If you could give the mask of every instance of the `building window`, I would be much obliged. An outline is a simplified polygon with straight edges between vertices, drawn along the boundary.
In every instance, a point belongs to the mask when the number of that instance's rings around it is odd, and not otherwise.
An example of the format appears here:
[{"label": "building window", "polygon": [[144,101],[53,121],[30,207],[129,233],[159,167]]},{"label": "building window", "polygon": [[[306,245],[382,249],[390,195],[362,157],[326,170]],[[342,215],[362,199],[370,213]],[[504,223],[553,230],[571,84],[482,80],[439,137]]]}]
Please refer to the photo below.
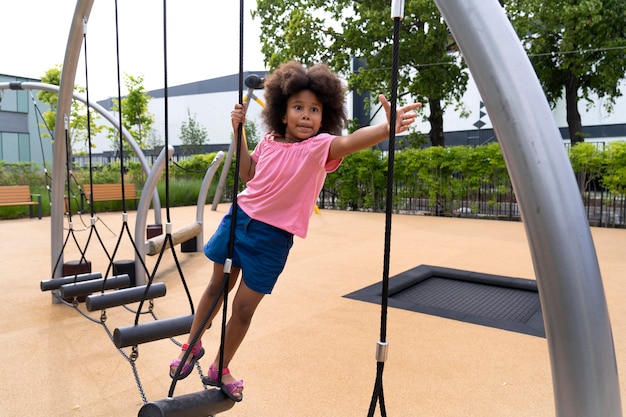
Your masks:
[{"label": "building window", "polygon": [[3,90],[3,94],[2,99],[0,102],[0,111],[23,113],[28,113],[29,109],[29,98],[27,90]]},{"label": "building window", "polygon": [[18,135],[18,145],[19,161],[24,162],[30,162],[31,160],[30,134],[20,133]]},{"label": "building window", "polygon": [[0,141],[0,159],[6,162],[20,162],[20,153],[18,145],[18,141],[19,133],[11,133],[3,132]]}]

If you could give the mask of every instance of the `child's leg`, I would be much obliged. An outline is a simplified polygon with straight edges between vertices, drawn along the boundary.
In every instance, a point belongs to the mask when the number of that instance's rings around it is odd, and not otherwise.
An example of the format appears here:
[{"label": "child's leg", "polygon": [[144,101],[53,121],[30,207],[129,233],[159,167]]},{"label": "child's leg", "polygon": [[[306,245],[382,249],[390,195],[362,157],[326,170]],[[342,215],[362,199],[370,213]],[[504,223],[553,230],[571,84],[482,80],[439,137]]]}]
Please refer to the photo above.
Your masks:
[{"label": "child's leg", "polygon": [[[201,324],[220,291],[224,278],[224,265],[213,263],[213,271],[211,279],[204,292],[196,309],[188,338],[186,343],[190,344],[193,337],[200,328]],[[239,275],[240,268],[232,267],[229,279],[229,287],[228,291],[230,292],[236,283]],[[198,340],[201,340],[202,336],[214,318],[220,310],[223,298],[223,295],[219,300],[208,322],[207,327],[202,329]],[[185,352],[182,350],[177,358],[181,361]],[[172,373],[175,373],[176,367],[171,367]]]},{"label": "child's leg", "polygon": [[[226,326],[223,367],[227,368],[244,338],[249,328],[253,316],[257,307],[265,294],[257,292],[249,288],[242,279],[233,301],[232,312],[231,317]],[[222,381],[225,385],[237,380],[230,374],[223,375]],[[214,368],[218,370],[219,364],[219,352],[213,363]],[[232,394],[238,398],[241,394],[241,388]]]}]

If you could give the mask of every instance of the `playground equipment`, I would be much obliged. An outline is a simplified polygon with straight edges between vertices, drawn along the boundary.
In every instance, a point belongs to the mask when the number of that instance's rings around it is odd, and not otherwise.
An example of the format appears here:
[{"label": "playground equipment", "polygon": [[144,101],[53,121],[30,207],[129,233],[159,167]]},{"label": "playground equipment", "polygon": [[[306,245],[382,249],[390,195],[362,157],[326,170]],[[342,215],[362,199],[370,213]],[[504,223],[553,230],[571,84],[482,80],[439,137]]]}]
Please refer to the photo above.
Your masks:
[{"label": "playground equipment", "polygon": [[[121,131],[124,138],[135,153],[144,173],[148,175],[150,171],[150,167],[140,147],[127,129],[120,125],[115,116],[97,103],[89,101],[84,95],[76,92],[72,92],[72,98],[81,102],[87,105],[96,111],[106,119],[112,126]],[[36,82],[0,82],[0,90],[10,89],[13,90],[35,90],[52,92],[59,94],[61,88],[55,85]],[[152,202],[154,209],[155,224],[161,224],[161,215],[160,211],[161,207],[160,200],[158,194],[154,194]],[[63,176],[62,170],[63,165],[53,172],[53,176]]]},{"label": "playground equipment", "polygon": [[[211,209],[215,211],[221,199],[221,197],[228,175],[229,170],[235,151],[234,145],[231,141],[224,163],[219,180],[217,189],[213,201]],[[261,107],[265,107],[265,103],[255,95],[255,89],[262,89],[263,87],[264,79],[254,74],[252,74],[246,78],[244,82],[248,89],[247,93],[243,98],[243,102],[248,106],[251,100],[253,100],[258,103]],[[245,136],[245,129],[243,133]]]},{"label": "playground equipment", "polygon": [[[561,417],[622,416],[621,403],[611,327],[597,257],[576,184],[548,103],[525,53],[499,2],[492,0],[435,0],[459,45],[460,49],[475,80],[498,136],[522,214],[536,273],[551,361],[557,415]],[[63,117],[68,114],[80,44],[80,32],[83,20],[89,15],[94,0],[78,0],[67,47],[60,89],[56,127],[63,126]],[[224,411],[216,401],[193,394],[191,399],[177,403],[157,402],[154,415],[189,416]],[[56,259],[60,251],[63,205],[63,175],[53,176],[52,223],[52,260]],[[64,141],[55,141],[54,167],[65,167]],[[197,402],[203,404],[202,411],[191,406]]]}]

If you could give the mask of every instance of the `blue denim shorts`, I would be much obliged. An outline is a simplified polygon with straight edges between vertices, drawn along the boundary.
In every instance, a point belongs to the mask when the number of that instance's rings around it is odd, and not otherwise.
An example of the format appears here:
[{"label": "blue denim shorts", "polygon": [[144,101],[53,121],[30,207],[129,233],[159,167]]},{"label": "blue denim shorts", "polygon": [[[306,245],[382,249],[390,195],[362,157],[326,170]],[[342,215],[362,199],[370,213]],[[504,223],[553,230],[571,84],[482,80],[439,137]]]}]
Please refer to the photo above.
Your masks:
[{"label": "blue denim shorts", "polygon": [[[234,246],[232,258],[232,265],[242,269],[242,278],[249,288],[262,294],[270,294],[280,274],[283,270],[290,250],[293,244],[293,234],[265,223],[250,218],[239,206],[237,210]],[[223,218],[214,234],[204,246],[204,252],[207,257],[218,264],[224,264],[228,256],[228,246],[231,232],[232,214],[232,205],[228,212]]]}]

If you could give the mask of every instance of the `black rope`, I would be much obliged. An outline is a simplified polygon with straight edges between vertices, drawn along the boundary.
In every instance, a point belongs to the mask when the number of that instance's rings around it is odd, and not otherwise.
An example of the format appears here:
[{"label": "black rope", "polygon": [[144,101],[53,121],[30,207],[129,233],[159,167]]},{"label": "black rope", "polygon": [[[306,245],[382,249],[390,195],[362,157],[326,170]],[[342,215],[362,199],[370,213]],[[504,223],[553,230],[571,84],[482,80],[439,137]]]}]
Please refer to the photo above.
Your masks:
[{"label": "black rope", "polygon": [[[239,124],[235,144],[235,171],[233,187],[233,194],[232,215],[229,240],[228,253],[228,261],[232,260],[234,251],[235,233],[237,217],[237,206],[239,183],[239,172],[241,160],[240,156],[243,134],[243,124]],[[243,67],[244,35],[244,0],[240,0],[240,8],[239,47],[239,71],[238,94],[238,103],[243,105]],[[225,339],[228,304],[228,289],[223,298],[222,330],[221,334],[219,354],[219,360],[218,381],[221,381],[224,365],[223,360],[225,348]],[[224,273],[225,288],[229,289],[230,269]]]},{"label": "black rope", "polygon": [[[87,127],[88,149],[88,153],[89,157],[88,161],[89,173],[89,178],[91,190],[90,191],[90,198],[94,199],[93,198],[93,178],[92,155],[91,128],[91,114],[89,104],[89,87],[88,64],[88,54],[86,30],[84,30],[83,33],[84,58],[85,76],[85,81],[86,85],[85,90],[87,106]],[[93,204],[90,204],[90,212],[92,219],[94,216],[94,211]],[[86,22],[83,23],[86,25]]]},{"label": "black rope", "polygon": [[[167,14],[166,5],[167,1],[163,0],[163,31],[164,79],[164,120],[165,132],[164,136],[165,140],[164,145],[165,152],[168,152],[169,140],[169,102],[168,79],[167,39]],[[165,169],[165,189],[166,211],[166,219],[167,223],[171,223],[170,216],[169,193],[169,164],[166,160]],[[170,244],[171,242],[171,236],[169,236]],[[168,239],[166,235],[166,240]]]},{"label": "black rope", "polygon": [[[42,157],[42,161],[46,184],[46,189],[48,193],[49,200],[52,201],[51,192],[50,181],[51,183],[51,177],[48,172],[47,166],[48,166],[46,159],[45,154],[42,137],[41,127],[41,123],[37,122],[38,135]],[[54,136],[40,109],[32,92],[32,90],[29,90],[29,94],[35,110],[38,121],[40,117],[43,124],[51,138],[52,142],[54,141]]]},{"label": "black rope", "polygon": [[123,129],[122,103],[121,88],[120,54],[119,35],[118,1],[115,0],[115,21],[116,43],[116,61],[117,83],[118,109],[119,126],[118,133],[118,149],[120,157],[120,166],[121,180],[120,178],[122,201],[122,209],[123,213],[126,213],[126,205],[124,181],[124,162]]},{"label": "black rope", "polygon": [[[384,260],[382,284],[381,317],[380,336],[379,349],[387,349],[387,344],[386,336],[387,328],[388,295],[389,277],[389,265],[391,241],[391,233],[393,202],[393,192],[395,144],[396,108],[398,84],[399,60],[399,49],[400,17],[394,17],[393,40],[393,60],[389,123],[390,129],[389,134],[387,188],[386,193],[386,209],[384,255]],[[368,414],[368,417],[373,417],[378,401],[382,417],[386,417],[386,411],[383,392],[383,382],[384,358],[377,357],[377,371],[376,380]]]},{"label": "black rope", "polygon": [[[225,267],[224,278],[216,297],[213,301],[196,333],[192,337],[189,345],[194,346],[198,341],[203,330],[207,326],[220,298],[223,296],[221,331],[219,353],[219,359],[218,380],[221,384],[224,366],[223,360],[225,348],[225,341],[228,306],[228,292],[230,277],[230,269]],[[235,232],[237,212],[237,193],[239,186],[239,178],[238,174],[240,165],[240,158],[239,156],[243,134],[243,127],[241,124],[238,129],[236,140],[236,145],[235,172],[233,190],[233,199],[227,263],[228,265],[232,259],[234,248]],[[238,102],[243,103],[243,43],[244,1],[240,0],[240,33],[239,56],[239,83]],[[182,367],[181,365],[177,370],[171,383],[168,395],[169,398],[173,397],[174,392]],[[181,362],[185,364],[191,353],[191,348],[184,352]]]},{"label": "black rope", "polygon": [[[71,180],[73,177],[71,166],[72,162],[71,160],[72,150],[70,134],[69,133],[69,119],[68,115],[64,115],[64,136],[66,148],[66,169],[68,205],[67,209],[68,225],[68,233],[55,263],[53,270],[53,276],[55,275],[70,237],[72,238],[81,255],[79,261],[79,266],[87,263],[86,254],[95,228],[95,224],[93,221],[90,233],[83,248],[78,241],[73,227],[72,216],[71,202],[68,198],[72,195],[71,188]],[[88,98],[87,53],[86,22],[84,20],[83,33],[83,42],[85,57],[85,71],[87,82],[86,86],[87,98],[87,103],[89,102]],[[90,121],[89,105],[87,105],[88,137],[90,139],[91,132],[89,127]],[[96,229],[96,234],[103,249],[108,257],[109,255],[100,236]],[[76,282],[80,268],[76,268],[74,272],[74,283]]]}]

